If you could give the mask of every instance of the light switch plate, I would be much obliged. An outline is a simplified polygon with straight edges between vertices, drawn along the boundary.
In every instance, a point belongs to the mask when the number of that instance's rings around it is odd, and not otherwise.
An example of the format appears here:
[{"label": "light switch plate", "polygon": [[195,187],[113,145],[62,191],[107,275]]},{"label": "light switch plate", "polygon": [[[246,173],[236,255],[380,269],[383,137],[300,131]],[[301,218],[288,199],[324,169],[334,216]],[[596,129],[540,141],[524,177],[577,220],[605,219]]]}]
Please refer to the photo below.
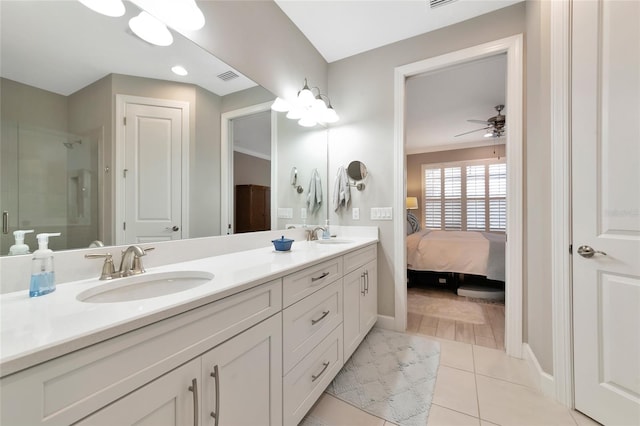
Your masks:
[{"label": "light switch plate", "polygon": [[360,215],[359,208],[353,208],[352,211],[352,219],[354,220],[358,220],[360,219]]},{"label": "light switch plate", "polygon": [[377,208],[371,208],[371,220],[392,220],[393,217],[392,212],[392,207],[379,207]]},{"label": "light switch plate", "polygon": [[278,218],[285,219],[292,219],[293,217],[293,209],[291,208],[278,208],[277,212],[278,214]]},{"label": "light switch plate", "polygon": [[303,207],[302,209],[301,207],[300,215],[301,219],[306,219],[307,217],[307,208]]}]

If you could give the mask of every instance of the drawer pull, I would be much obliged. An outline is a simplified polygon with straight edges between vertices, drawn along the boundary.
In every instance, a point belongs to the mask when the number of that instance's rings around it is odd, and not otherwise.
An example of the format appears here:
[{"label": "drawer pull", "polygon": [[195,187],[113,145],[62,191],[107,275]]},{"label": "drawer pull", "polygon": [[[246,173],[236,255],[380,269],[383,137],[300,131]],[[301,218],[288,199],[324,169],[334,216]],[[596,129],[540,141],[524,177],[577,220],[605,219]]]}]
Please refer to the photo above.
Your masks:
[{"label": "drawer pull", "polygon": [[323,363],[323,367],[321,371],[316,375],[312,375],[312,382],[314,382],[325,372],[328,367],[330,363],[328,361]]},{"label": "drawer pull", "polygon": [[329,272],[323,272],[320,276],[316,277],[312,277],[311,280],[313,282],[320,280],[324,278],[329,275]]},{"label": "drawer pull", "polygon": [[210,412],[210,416],[215,419],[214,426],[218,426],[220,415],[220,410],[219,405],[220,401],[219,394],[220,396],[219,385],[219,376],[218,365],[214,365],[214,371],[210,375],[215,381],[215,411]]},{"label": "drawer pull", "polygon": [[314,325],[323,320],[330,312],[329,310],[325,311],[324,311],[321,316],[317,319],[312,319],[311,321],[312,325]]},{"label": "drawer pull", "polygon": [[192,385],[187,389],[193,393],[193,404],[194,412],[193,410],[194,422],[194,426],[198,426],[199,420],[198,422],[199,416],[198,398],[198,394],[197,379],[195,378],[193,379],[192,380]]}]

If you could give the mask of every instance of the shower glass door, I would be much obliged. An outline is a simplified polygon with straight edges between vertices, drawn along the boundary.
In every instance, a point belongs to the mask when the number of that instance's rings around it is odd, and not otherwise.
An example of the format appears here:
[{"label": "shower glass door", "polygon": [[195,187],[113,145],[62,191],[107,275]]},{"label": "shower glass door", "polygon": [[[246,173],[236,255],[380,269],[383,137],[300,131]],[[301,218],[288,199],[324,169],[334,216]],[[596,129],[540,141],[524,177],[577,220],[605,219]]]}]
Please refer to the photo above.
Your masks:
[{"label": "shower glass door", "polygon": [[6,222],[0,235],[1,255],[6,255],[14,240],[12,231],[34,229],[34,234],[27,234],[25,241],[33,251],[37,246],[35,234],[42,232],[60,232],[62,236],[50,239],[50,247],[55,250],[88,247],[91,242],[98,239],[99,222],[98,195],[98,137],[81,136],[13,122],[2,122],[1,162],[1,210]]}]

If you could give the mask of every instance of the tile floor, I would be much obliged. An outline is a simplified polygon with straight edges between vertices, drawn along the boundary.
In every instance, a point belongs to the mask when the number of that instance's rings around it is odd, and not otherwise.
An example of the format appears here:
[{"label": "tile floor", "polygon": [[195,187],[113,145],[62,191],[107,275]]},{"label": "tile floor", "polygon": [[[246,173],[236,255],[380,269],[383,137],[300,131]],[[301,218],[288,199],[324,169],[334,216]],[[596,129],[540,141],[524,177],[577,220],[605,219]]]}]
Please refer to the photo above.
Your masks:
[{"label": "tile floor", "polygon": [[[569,409],[542,395],[534,388],[528,365],[526,361],[508,357],[503,351],[471,344],[430,337],[441,342],[441,358],[432,405],[427,426],[460,425],[488,426],[495,425],[540,426],[547,425],[594,426],[599,424],[580,413]],[[312,409],[312,415],[329,426],[394,426],[384,420],[373,416],[325,393]]]},{"label": "tile floor", "polygon": [[[407,331],[430,336],[504,350],[504,327],[505,312],[503,303],[484,303],[470,300],[466,297],[462,297],[449,290],[420,287],[410,287],[407,292],[408,305],[409,309],[407,323]],[[476,305],[483,314],[485,321],[481,324],[466,321],[462,318],[448,319],[425,315],[420,315],[419,312],[423,312],[422,303],[426,298],[435,299],[446,299]]]}]

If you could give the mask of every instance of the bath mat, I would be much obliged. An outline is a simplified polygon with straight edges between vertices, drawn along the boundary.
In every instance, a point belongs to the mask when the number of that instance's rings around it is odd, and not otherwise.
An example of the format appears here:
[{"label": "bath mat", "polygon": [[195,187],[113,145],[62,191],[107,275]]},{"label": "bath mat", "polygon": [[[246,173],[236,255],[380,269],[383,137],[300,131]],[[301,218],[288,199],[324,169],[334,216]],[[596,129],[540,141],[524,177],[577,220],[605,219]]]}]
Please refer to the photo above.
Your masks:
[{"label": "bath mat", "polygon": [[411,335],[373,328],[327,389],[327,393],[373,415],[402,426],[426,425],[433,396],[440,356],[440,344],[421,336]]},{"label": "bath mat", "polygon": [[476,324],[485,324],[486,320],[481,306],[475,303],[439,298],[426,297],[423,296],[419,297],[413,297],[409,300],[408,311],[416,314]]}]

